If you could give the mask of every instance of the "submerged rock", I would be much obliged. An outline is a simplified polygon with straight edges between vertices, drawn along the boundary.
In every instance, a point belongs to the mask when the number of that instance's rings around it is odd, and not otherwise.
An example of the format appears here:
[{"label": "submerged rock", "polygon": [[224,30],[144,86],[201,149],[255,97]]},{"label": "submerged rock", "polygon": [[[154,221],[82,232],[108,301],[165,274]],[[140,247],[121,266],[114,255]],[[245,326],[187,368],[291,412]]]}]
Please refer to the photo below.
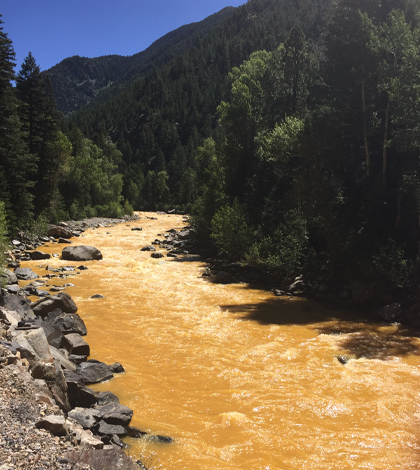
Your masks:
[{"label": "submerged rock", "polygon": [[154,246],[150,245],[148,246],[146,246],[141,249],[141,251],[146,251],[155,252],[156,250],[156,248]]}]

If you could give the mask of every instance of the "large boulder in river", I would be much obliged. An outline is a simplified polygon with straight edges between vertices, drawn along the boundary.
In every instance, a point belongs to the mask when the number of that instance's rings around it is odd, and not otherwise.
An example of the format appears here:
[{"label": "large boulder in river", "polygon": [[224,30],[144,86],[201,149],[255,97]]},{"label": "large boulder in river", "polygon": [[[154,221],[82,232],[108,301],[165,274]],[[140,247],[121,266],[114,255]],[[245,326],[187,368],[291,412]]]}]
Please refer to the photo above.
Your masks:
[{"label": "large boulder in river", "polygon": [[32,309],[35,314],[43,317],[57,308],[66,313],[77,313],[77,307],[70,295],[64,292],[61,292],[56,295],[42,298],[32,304]]},{"label": "large boulder in river", "polygon": [[50,259],[51,257],[51,255],[38,250],[30,253],[30,258],[33,260],[41,260]]},{"label": "large boulder in river", "polygon": [[101,260],[103,257],[101,252],[96,248],[92,246],[86,246],[80,245],[82,246],[71,246],[67,247],[62,250],[62,260],[80,261]]},{"label": "large boulder in river", "polygon": [[72,232],[67,229],[68,228],[57,226],[51,226],[48,231],[48,236],[56,238],[66,238],[64,239],[72,238],[73,236]]}]

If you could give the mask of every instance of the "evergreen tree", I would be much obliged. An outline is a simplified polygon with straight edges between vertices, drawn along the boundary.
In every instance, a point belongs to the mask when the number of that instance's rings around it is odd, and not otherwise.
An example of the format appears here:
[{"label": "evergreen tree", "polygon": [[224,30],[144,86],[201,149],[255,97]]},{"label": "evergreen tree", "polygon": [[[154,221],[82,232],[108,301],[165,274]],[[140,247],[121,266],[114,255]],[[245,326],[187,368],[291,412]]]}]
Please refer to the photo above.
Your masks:
[{"label": "evergreen tree", "polygon": [[20,102],[19,113],[25,134],[25,139],[29,150],[37,164],[36,184],[34,189],[35,203],[35,212],[37,216],[46,209],[49,213],[49,208],[56,205],[54,198],[59,197],[58,190],[58,184],[64,163],[63,157],[64,153],[57,151],[62,137],[58,135],[58,129],[57,122],[59,118],[49,78],[43,78],[40,73],[40,69],[30,52],[23,63],[16,80],[16,93]]},{"label": "evergreen tree", "polygon": [[0,136],[0,198],[5,204],[5,209],[10,222],[11,229],[28,222],[32,215],[33,203],[33,197],[30,191],[34,183],[34,178],[35,163],[33,158],[27,151],[23,138],[20,121],[17,111],[18,103],[13,91],[12,82],[15,78],[14,71],[14,53],[12,42],[3,30],[3,22],[0,15]]}]

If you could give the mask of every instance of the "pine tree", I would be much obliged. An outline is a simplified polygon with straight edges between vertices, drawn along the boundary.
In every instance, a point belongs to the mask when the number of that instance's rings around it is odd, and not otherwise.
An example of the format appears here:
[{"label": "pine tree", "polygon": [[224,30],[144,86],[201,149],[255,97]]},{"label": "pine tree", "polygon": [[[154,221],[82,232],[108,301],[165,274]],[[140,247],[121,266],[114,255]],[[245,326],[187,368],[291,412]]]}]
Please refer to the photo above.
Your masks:
[{"label": "pine tree", "polygon": [[57,122],[59,118],[49,77],[43,78],[32,54],[30,51],[23,63],[16,80],[16,94],[20,101],[19,114],[25,134],[25,138],[29,151],[37,162],[37,169],[36,182],[34,190],[35,200],[35,214],[39,215],[50,207],[55,205],[53,198],[59,196],[57,192],[59,174],[62,170],[63,160],[59,157],[64,154],[57,151],[57,144],[60,139],[57,132]]},{"label": "pine tree", "polygon": [[14,94],[12,82],[15,78],[13,67],[15,55],[11,41],[3,30],[3,22],[0,15],[0,145],[0,199],[4,202],[11,229],[15,228],[23,223],[28,222],[32,214],[33,207],[32,203],[33,197],[30,190],[33,185],[34,160],[27,151],[23,138],[20,121],[17,111],[18,103]]}]

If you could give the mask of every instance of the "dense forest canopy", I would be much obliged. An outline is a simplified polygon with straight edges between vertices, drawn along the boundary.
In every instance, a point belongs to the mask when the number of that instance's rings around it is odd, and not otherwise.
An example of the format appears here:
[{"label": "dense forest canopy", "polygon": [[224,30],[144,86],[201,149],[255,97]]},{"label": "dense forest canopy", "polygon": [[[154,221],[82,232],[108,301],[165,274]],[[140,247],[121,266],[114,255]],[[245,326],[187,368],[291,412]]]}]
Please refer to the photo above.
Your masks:
[{"label": "dense forest canopy", "polygon": [[420,105],[420,1],[413,0],[251,0],[214,25],[208,33],[190,37],[192,46],[173,56],[125,82],[111,86],[88,105],[63,119],[55,110],[49,76],[41,73],[30,53],[16,76],[16,89],[13,85],[13,45],[5,33],[0,33],[0,124],[3,131],[0,135],[0,199],[4,204],[10,228],[27,226],[35,216],[51,220],[99,215],[120,215],[133,209],[152,210],[173,208],[191,213],[191,222],[202,237],[212,237],[232,258],[274,269],[287,279],[304,272],[348,281],[360,277],[377,279],[392,286],[403,286],[418,278],[420,193],[419,176],[420,125],[416,115]]}]

